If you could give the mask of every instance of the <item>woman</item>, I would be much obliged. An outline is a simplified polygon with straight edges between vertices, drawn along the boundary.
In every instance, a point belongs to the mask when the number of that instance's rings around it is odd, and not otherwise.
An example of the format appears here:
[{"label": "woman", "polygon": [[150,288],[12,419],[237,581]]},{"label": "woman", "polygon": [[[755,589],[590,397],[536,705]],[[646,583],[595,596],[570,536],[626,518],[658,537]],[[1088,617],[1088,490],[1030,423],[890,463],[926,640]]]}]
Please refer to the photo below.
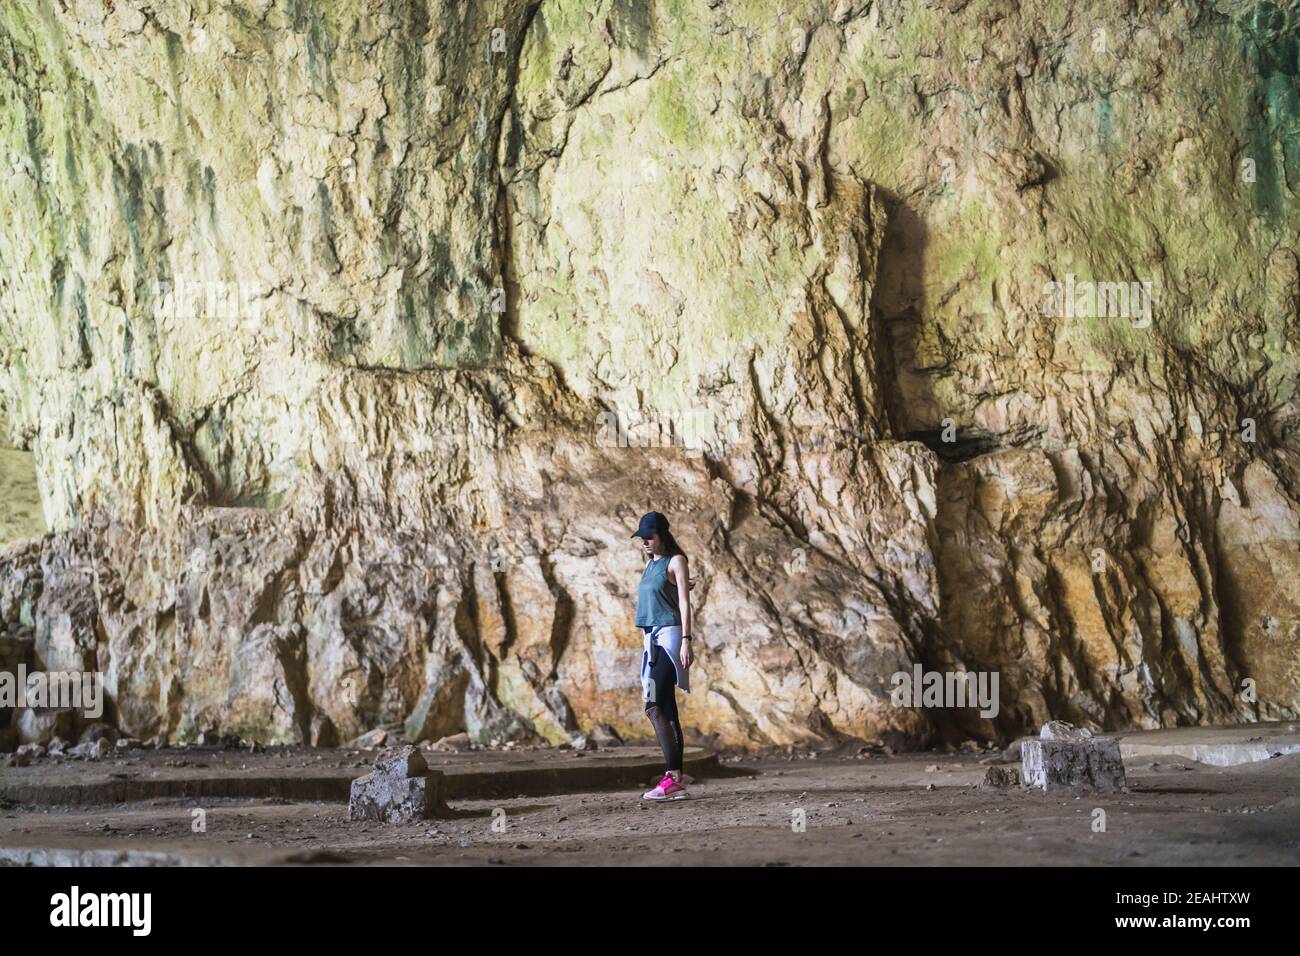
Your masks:
[{"label": "woman", "polygon": [[641,674],[645,712],[652,724],[664,755],[665,776],[655,787],[642,796],[648,800],[682,799],[687,796],[682,772],[683,739],[675,698],[675,686],[689,693],[689,668],[693,660],[691,641],[690,584],[687,559],[669,531],[669,522],[662,513],[652,512],[644,515],[633,537],[640,537],[647,562],[639,585],[636,624],[645,632]]}]

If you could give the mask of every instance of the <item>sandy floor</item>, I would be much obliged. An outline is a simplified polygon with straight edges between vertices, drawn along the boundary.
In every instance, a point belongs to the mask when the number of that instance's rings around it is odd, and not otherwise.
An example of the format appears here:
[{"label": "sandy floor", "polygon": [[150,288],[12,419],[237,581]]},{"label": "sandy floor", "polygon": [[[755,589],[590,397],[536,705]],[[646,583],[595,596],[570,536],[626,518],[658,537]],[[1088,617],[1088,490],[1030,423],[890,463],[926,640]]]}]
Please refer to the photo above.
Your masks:
[{"label": "sandy floor", "polygon": [[[912,755],[896,757],[745,760],[736,765],[752,774],[694,783],[688,800],[649,805],[635,792],[590,792],[547,797],[454,801],[455,817],[406,825],[351,824],[343,804],[224,799],[205,799],[206,833],[192,833],[194,800],[159,800],[106,807],[7,807],[0,809],[0,848],[30,847],[166,851],[197,859],[256,863],[575,864],[832,865],[1292,865],[1300,863],[1300,753],[1233,768],[1212,768],[1181,759],[1139,761],[1129,767],[1129,794],[1074,796],[978,788],[984,772],[977,756]],[[1094,832],[1097,809],[1105,811],[1105,832]],[[802,810],[807,829],[791,827]]]}]

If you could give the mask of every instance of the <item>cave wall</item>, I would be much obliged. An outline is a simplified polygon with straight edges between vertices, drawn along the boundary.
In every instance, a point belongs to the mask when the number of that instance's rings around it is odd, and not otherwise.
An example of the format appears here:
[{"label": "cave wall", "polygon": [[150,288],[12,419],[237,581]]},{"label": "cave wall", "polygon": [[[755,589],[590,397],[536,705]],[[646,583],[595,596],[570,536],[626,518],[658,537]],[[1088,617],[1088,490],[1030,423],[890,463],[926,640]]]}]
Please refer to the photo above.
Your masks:
[{"label": "cave wall", "polygon": [[[0,552],[0,619],[48,666],[102,669],[118,723],[137,736],[221,728],[268,740],[329,741],[402,720],[410,734],[562,739],[598,721],[643,734],[633,614],[640,557],[628,534],[643,510],[664,510],[692,557],[701,659],[684,722],[729,744],[790,744],[841,733],[918,744],[946,736],[1007,736],[1054,717],[1107,728],[1294,717],[1300,710],[1300,528],[1297,11],[1267,2],[859,2],[604,0],[483,3],[15,0],[0,9],[0,390],[11,446],[31,456],[49,535],[29,526]],[[889,676],[912,665],[1001,673],[998,717],[893,707]],[[1052,314],[1046,284],[1148,282],[1151,309],[1138,316]]]}]

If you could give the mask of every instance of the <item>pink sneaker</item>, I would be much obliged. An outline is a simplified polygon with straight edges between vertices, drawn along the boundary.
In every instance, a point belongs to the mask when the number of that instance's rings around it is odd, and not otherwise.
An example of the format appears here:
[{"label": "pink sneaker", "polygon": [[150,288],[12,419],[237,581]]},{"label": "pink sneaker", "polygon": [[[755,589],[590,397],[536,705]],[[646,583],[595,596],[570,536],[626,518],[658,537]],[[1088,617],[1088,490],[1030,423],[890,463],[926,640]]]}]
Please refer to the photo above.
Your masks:
[{"label": "pink sneaker", "polygon": [[685,799],[687,795],[686,788],[674,780],[669,774],[665,773],[663,779],[651,790],[643,794],[643,799],[656,801],[663,800],[676,800]]}]

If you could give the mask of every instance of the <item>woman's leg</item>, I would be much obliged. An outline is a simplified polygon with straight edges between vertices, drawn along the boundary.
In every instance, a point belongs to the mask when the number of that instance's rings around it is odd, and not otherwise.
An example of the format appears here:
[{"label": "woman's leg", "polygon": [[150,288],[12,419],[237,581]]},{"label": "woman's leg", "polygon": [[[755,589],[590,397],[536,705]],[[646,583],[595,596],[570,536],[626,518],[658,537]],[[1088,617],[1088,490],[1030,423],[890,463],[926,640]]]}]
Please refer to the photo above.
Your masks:
[{"label": "woman's leg", "polygon": [[664,756],[665,770],[680,781],[683,752],[683,738],[675,698],[676,672],[666,649],[659,647],[655,663],[650,670],[651,681],[649,687],[652,697],[646,701],[645,711],[653,726]]}]

